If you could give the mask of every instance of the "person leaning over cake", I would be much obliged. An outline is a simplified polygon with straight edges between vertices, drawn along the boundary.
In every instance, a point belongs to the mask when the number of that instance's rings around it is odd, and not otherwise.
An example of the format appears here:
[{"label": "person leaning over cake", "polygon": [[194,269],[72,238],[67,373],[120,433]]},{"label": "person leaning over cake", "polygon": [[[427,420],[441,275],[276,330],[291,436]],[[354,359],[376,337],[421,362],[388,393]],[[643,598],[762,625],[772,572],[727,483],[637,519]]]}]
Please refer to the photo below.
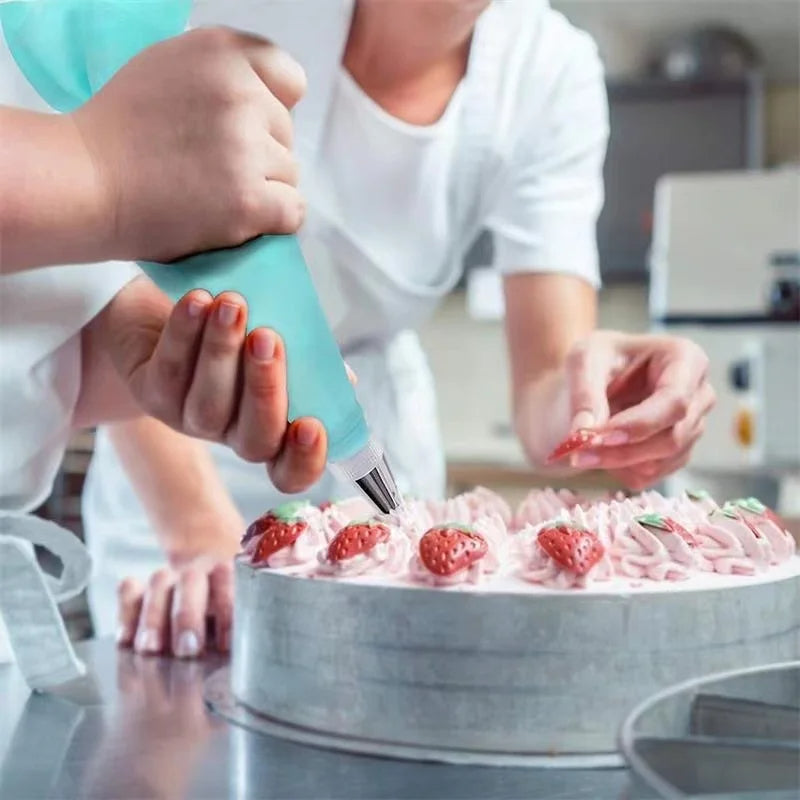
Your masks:
[{"label": "person leaning over cake", "polygon": [[[311,19],[302,4],[263,4],[207,17],[253,30],[288,47],[308,73],[307,95],[295,111],[295,144],[307,213],[300,237],[341,350],[359,377],[358,392],[376,436],[383,442],[402,490],[423,497],[444,492],[445,473],[431,376],[414,328],[431,313],[457,280],[464,251],[481,229],[492,231],[496,269],[503,275],[515,429],[530,462],[540,468],[551,449],[572,430],[591,426],[602,433],[603,444],[574,458],[572,469],[606,469],[635,490],[651,484],[685,464],[714,401],[704,353],[687,339],[595,330],[599,279],[595,229],[603,198],[602,167],[609,132],[603,69],[593,42],[541,0],[459,0],[425,3],[355,1],[318,4]],[[84,523],[99,575],[90,595],[98,632],[114,630],[113,596],[121,577],[119,641],[144,653],[171,652],[190,658],[206,649],[206,616],[217,619],[216,646],[225,651],[230,641],[230,566],[246,522],[283,500],[287,489],[319,502],[348,492],[320,469],[289,486],[265,482],[262,471],[225,448],[179,435],[155,419],[144,417],[100,430],[84,496]],[[201,438],[231,422],[231,404],[227,401],[200,405],[186,432]],[[237,351],[244,337],[241,327],[234,328],[219,353]],[[280,362],[282,352],[277,342],[263,352]]]}]

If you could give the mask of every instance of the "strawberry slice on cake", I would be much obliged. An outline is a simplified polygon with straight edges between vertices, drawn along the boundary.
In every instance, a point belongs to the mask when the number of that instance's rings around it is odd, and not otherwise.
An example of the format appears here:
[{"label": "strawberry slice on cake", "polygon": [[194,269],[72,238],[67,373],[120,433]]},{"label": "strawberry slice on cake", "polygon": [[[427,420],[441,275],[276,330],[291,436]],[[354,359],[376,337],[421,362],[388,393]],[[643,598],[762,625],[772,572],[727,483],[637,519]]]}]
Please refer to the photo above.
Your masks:
[{"label": "strawberry slice on cake", "polygon": [[312,560],[316,549],[316,543],[324,538],[320,525],[320,510],[303,500],[284,504],[266,513],[254,521],[248,528],[241,543],[245,553],[253,566],[274,568],[304,564]]},{"label": "strawberry slice on cake", "polygon": [[555,521],[542,526],[536,535],[532,556],[529,563],[522,571],[522,577],[531,582],[542,584],[551,588],[576,588],[585,587],[591,577],[603,560],[606,553],[604,546],[597,534],[570,521]]},{"label": "strawberry slice on cake", "polygon": [[365,521],[349,523],[337,533],[326,547],[318,552],[319,573],[344,577],[380,571],[395,574],[405,566],[406,556],[406,540],[401,534],[393,533],[389,525],[376,521]]},{"label": "strawberry slice on cake", "polygon": [[469,526],[452,523],[448,523],[430,528],[422,537],[419,542],[417,555],[413,558],[410,567],[411,577],[421,582],[443,586],[464,583],[478,583],[485,570],[483,561],[489,553],[489,544],[485,538]]}]

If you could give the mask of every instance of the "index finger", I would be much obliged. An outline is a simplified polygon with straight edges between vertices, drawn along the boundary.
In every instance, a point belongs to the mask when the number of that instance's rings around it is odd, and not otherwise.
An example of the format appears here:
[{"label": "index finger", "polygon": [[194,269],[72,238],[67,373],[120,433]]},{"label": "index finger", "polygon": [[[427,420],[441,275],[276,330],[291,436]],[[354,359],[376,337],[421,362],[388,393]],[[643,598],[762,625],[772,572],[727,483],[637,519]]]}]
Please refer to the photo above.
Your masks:
[{"label": "index finger", "polygon": [[247,57],[252,68],[261,81],[286,109],[291,109],[305,94],[307,82],[305,72],[300,64],[286,52],[267,40],[251,34],[242,34],[247,45]]},{"label": "index finger", "polygon": [[588,344],[575,346],[568,356],[565,367],[570,403],[571,432],[586,428],[590,429],[607,421],[609,413],[607,394],[607,385],[614,363],[614,351],[604,343],[594,345]]},{"label": "index finger", "polygon": [[215,621],[215,633],[217,650],[222,653],[230,652],[231,642],[231,629],[233,613],[234,592],[233,585],[233,561],[226,561],[216,565],[210,575],[210,588],[209,606]]},{"label": "index finger", "polygon": [[135,578],[127,577],[118,585],[118,619],[117,644],[121,647],[130,647],[133,642],[137,627],[144,597],[144,586]]}]

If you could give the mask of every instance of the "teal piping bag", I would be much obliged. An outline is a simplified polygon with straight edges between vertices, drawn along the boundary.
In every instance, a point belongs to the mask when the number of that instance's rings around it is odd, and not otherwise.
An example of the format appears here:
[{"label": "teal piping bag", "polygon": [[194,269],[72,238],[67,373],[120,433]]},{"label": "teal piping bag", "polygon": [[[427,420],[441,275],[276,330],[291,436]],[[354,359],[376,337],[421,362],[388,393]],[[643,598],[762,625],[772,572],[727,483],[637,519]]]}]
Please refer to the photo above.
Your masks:
[{"label": "teal piping bag", "polygon": [[[240,293],[248,303],[248,329],[267,325],[283,337],[287,358],[289,420],[310,416],[321,420],[328,434],[329,461],[339,475],[356,483],[382,512],[387,513],[399,505],[399,492],[379,445],[372,437],[318,298],[298,242],[294,236],[264,236],[233,248],[203,253],[172,264],[140,263],[142,270],[175,301],[194,288],[204,288],[213,295],[228,290]],[[121,67],[145,47],[185,31],[191,8],[191,0],[12,0],[0,3],[0,22],[7,45],[21,72],[47,103],[58,111],[69,112],[88,100]]]}]

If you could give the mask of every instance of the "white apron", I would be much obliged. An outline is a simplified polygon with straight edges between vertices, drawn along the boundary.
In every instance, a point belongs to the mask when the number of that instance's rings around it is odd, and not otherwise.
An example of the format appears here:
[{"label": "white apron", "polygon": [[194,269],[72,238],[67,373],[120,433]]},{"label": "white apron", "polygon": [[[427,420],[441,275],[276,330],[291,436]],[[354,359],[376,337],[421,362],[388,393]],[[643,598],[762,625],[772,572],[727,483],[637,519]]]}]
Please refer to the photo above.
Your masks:
[{"label": "white apron", "polygon": [[[520,28],[509,21],[525,5],[515,1],[491,6],[478,23],[472,45],[449,202],[460,234],[452,243],[446,265],[437,271],[438,279],[423,285],[401,280],[370,260],[347,236],[345,224],[334,205],[321,200],[313,182],[314,165],[349,26],[352,2],[323,1],[312,32],[285,13],[283,4],[245,5],[219,13],[215,3],[202,3],[193,24],[223,23],[257,32],[280,44],[306,67],[310,91],[295,113],[296,149],[310,210],[300,238],[322,303],[344,355],[359,377],[357,390],[371,428],[383,444],[402,491],[419,496],[441,496],[445,486],[445,469],[432,376],[414,328],[429,315],[460,278],[464,253],[477,234],[493,193],[497,164],[493,163],[494,114],[487,102],[498,96],[503,51]],[[144,579],[165,560],[163,553],[106,434],[100,430],[84,493],[83,510],[88,543],[96,566],[90,597],[97,631],[102,635],[115,630],[117,581],[128,574]],[[244,463],[225,447],[211,446],[212,453],[236,505],[247,521],[284,499],[267,479],[263,466]],[[353,487],[337,485],[328,474],[306,495],[314,502],[350,495]]]}]

